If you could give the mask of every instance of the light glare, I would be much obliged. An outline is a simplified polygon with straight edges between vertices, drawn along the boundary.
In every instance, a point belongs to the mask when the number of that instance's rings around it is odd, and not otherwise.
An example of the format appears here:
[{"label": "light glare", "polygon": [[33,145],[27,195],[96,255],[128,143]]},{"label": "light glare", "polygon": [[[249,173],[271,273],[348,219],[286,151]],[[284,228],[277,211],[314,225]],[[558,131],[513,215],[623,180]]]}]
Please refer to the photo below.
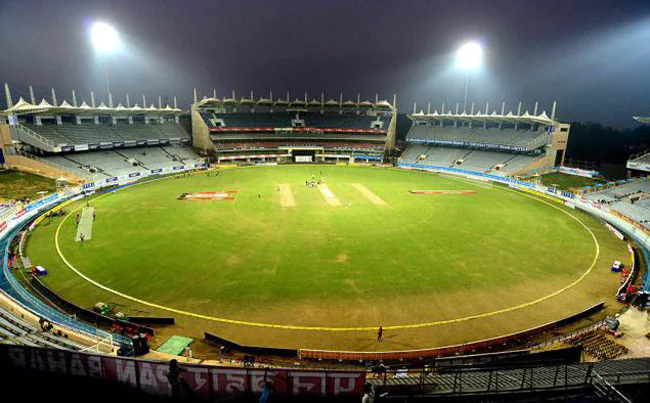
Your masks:
[{"label": "light glare", "polygon": [[119,41],[117,33],[113,27],[103,22],[95,22],[91,28],[91,40],[96,50],[102,53],[108,53],[117,49]]},{"label": "light glare", "polygon": [[459,50],[457,55],[457,59],[459,67],[465,70],[472,70],[477,68],[481,65],[483,52],[482,47],[478,43],[474,42],[470,42],[462,46]]}]

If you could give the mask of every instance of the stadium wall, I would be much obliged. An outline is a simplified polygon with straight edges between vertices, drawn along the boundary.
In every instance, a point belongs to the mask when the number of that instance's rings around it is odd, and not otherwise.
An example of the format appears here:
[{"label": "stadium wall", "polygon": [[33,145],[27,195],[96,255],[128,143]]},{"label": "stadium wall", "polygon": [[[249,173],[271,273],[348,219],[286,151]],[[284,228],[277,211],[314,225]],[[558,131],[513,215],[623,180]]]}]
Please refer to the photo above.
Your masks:
[{"label": "stadium wall", "polygon": [[[344,398],[361,396],[365,382],[366,371],[318,370],[274,368],[248,368],[216,366],[182,363],[182,368],[186,370],[183,378],[198,397],[213,399],[233,397],[240,395],[260,394],[265,381],[273,382],[275,398],[301,397],[319,399],[330,397]],[[149,394],[172,396],[172,391],[167,375],[169,364],[164,362],[38,348],[24,346],[0,345],[0,361],[12,371],[21,371],[27,374],[40,373],[55,373],[83,378],[93,378],[126,385]]]},{"label": "stadium wall", "polygon": [[[553,152],[553,159],[551,162],[552,166],[563,166],[566,155],[566,151],[568,143],[568,139],[570,131],[570,124],[559,124],[559,130],[554,131],[552,138],[551,149]],[[558,153],[562,153],[561,154],[559,161],[555,161],[559,158],[556,158]]]},{"label": "stadium wall", "polygon": [[8,155],[10,150],[7,149],[11,146],[13,153],[13,148],[11,140],[11,135],[9,130],[8,125],[0,123],[0,168],[6,167],[5,164],[6,155]]},{"label": "stadium wall", "polygon": [[209,129],[207,125],[200,114],[199,110],[192,110],[191,113],[192,135],[193,143],[193,147],[207,152],[213,148],[213,144],[210,138],[209,133]]},{"label": "stadium wall", "polygon": [[475,342],[428,349],[395,351],[364,352],[348,351],[333,351],[309,349],[299,349],[300,359],[320,359],[349,361],[370,360],[418,360],[427,357],[434,357],[449,356],[465,351],[483,351],[498,346],[509,348],[521,343],[524,338],[536,335],[565,326],[570,323],[590,316],[604,308],[604,302],[601,302],[583,311],[565,318],[544,324],[534,328],[498,337]]},{"label": "stadium wall", "polygon": [[70,302],[60,296],[49,288],[35,276],[32,276],[29,283],[42,295],[56,305],[60,307],[84,321],[109,327],[113,325],[119,325],[127,328],[136,329],[138,333],[144,333],[155,337],[155,329],[131,322],[121,321],[81,307]]}]

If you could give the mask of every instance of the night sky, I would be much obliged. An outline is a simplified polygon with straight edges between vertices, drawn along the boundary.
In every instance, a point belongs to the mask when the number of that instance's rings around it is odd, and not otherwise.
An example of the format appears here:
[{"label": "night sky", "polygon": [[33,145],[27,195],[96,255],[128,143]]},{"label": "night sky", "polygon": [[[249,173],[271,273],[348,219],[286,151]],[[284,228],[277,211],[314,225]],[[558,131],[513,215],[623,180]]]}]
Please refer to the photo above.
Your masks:
[{"label": "night sky", "polygon": [[56,87],[58,100],[71,99],[70,90],[77,89],[78,99],[89,99],[89,91],[94,89],[100,100],[105,98],[103,68],[89,41],[88,28],[95,19],[113,24],[120,34],[123,48],[106,59],[114,100],[124,102],[126,92],[140,102],[144,91],[150,104],[158,95],[178,97],[181,108],[188,108],[194,86],[201,96],[215,89],[220,97],[235,90],[238,98],[253,90],[256,98],[273,90],[275,96],[303,97],[304,91],[317,98],[322,91],[337,100],[339,92],[354,100],[358,91],[363,98],[374,99],[376,92],[388,100],[397,92],[399,110],[411,113],[414,100],[425,110],[428,100],[436,107],[462,102],[466,74],[454,67],[455,52],[466,40],[479,40],[485,48],[485,66],[471,76],[469,99],[484,109],[486,100],[494,107],[505,100],[513,110],[520,99],[531,109],[535,99],[550,115],[551,101],[558,100],[558,118],[563,121],[588,120],[618,127],[635,127],[631,115],[650,115],[650,0],[537,0],[370,1],[338,0],[178,1],[0,0],[0,80],[10,83],[15,100],[20,96],[28,98],[28,84],[34,85],[37,98],[50,97],[49,87]]}]

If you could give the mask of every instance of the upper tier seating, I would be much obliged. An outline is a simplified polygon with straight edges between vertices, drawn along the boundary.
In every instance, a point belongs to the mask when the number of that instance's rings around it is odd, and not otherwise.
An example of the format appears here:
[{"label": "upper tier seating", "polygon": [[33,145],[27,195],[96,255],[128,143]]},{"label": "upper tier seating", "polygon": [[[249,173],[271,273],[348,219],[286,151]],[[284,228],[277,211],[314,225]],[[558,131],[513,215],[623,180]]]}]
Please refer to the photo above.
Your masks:
[{"label": "upper tier seating", "polygon": [[249,142],[218,142],[214,143],[215,147],[219,152],[223,152],[245,150],[272,150],[277,151],[278,147],[285,146],[303,146],[307,145],[311,146],[322,147],[326,150],[337,149],[335,150],[366,151],[381,152],[384,148],[384,144],[374,143],[353,142],[335,141],[315,141],[308,144],[304,143],[297,143],[290,141],[253,141]]},{"label": "upper tier seating", "polygon": [[225,127],[241,128],[248,127],[286,128],[292,126],[291,120],[295,118],[294,114],[280,113],[231,113],[229,114],[213,114],[211,115],[213,119],[221,119],[225,122]]},{"label": "upper tier seating", "polygon": [[516,130],[513,128],[504,128],[506,129],[475,127],[464,126],[458,127],[448,126],[413,124],[407,135],[407,140],[436,140],[454,142],[464,142],[475,143],[481,145],[487,145],[491,144],[496,145],[523,147],[531,146],[533,148],[539,147],[545,140],[550,141],[549,133],[539,131],[532,131]]},{"label": "upper tier seating", "polygon": [[49,124],[49,123],[38,126],[34,124],[25,124],[25,126],[58,145],[95,144],[142,140],[149,140],[166,139],[175,140],[183,138],[189,138],[189,134],[185,130],[180,124],[170,122],[162,124],[145,124],[138,121],[132,125],[122,122],[116,125],[102,124],[96,125],[92,123],[83,123],[79,125],[72,123],[65,123],[61,125]]},{"label": "upper tier seating", "polygon": [[[217,123],[222,119],[225,128],[289,128],[293,126],[292,121],[296,119],[296,114],[283,112],[271,113],[214,113],[201,112],[201,116],[209,127],[222,127]],[[372,123],[378,120],[382,121],[382,125],[381,130],[387,130],[389,122],[389,117],[382,117],[359,115],[340,115],[336,114],[300,113],[298,118],[304,121],[304,125],[309,128],[330,129],[372,129]]]},{"label": "upper tier seating", "polygon": [[75,143],[74,139],[69,138],[62,133],[58,130],[56,125],[52,124],[45,124],[45,122],[42,126],[38,126],[29,124],[25,124],[25,126],[51,141],[56,145],[71,145]]},{"label": "upper tier seating", "polygon": [[[372,121],[377,121],[377,117],[373,116],[349,115],[332,115],[310,114],[301,115],[300,118],[304,119],[306,127],[339,129],[372,129]],[[386,127],[382,129],[386,131],[387,124],[385,124]]]},{"label": "upper tier seating", "polygon": [[123,123],[113,127],[122,139],[129,141],[130,140],[153,140],[168,137],[163,137],[163,133],[158,129],[158,125],[150,124],[135,124],[131,125]]},{"label": "upper tier seating", "polygon": [[380,133],[327,133],[305,132],[294,131],[289,133],[261,132],[229,133],[225,132],[221,133],[210,133],[211,140],[216,143],[227,140],[250,141],[280,141],[297,143],[307,141],[311,143],[316,142],[331,140],[351,142],[370,142],[375,141],[383,146],[386,138],[386,134]]}]

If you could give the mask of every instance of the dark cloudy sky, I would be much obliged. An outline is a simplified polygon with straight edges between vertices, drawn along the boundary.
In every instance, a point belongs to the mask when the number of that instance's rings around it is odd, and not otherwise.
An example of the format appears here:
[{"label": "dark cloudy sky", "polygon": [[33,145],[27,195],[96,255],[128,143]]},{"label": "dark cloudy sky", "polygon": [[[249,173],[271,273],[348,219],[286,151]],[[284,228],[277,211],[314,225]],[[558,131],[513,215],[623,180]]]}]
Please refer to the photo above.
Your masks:
[{"label": "dark cloudy sky", "polygon": [[383,99],[397,92],[399,109],[411,112],[415,101],[424,108],[429,100],[436,106],[462,101],[465,76],[454,65],[455,50],[464,42],[475,38],[485,46],[486,57],[483,69],[472,76],[469,99],[484,108],[486,100],[498,105],[505,100],[509,109],[521,100],[531,108],[536,99],[548,112],[553,98],[558,100],[558,117],[562,120],[591,120],[622,127],[634,126],[631,115],[650,114],[650,0],[534,0],[370,1],[345,0],[169,1],[158,0],[104,1],[76,0],[0,0],[0,80],[9,82],[15,97],[28,95],[28,84],[34,84],[38,98],[49,95],[49,86],[55,86],[59,101],[76,88],[79,98],[88,98],[91,88],[104,97],[103,71],[88,38],[88,28],[93,19],[109,22],[119,30],[124,46],[107,60],[114,98],[122,101],[127,91],[135,98],[178,95],[182,107],[188,108],[194,86],[202,94],[211,94],[214,87],[220,96],[234,89],[238,97],[253,90],[257,96],[272,90],[276,96],[290,91],[293,98],[306,92],[319,97],[322,90],[332,97],[356,98],[357,91],[365,98],[373,98],[377,91]]}]

